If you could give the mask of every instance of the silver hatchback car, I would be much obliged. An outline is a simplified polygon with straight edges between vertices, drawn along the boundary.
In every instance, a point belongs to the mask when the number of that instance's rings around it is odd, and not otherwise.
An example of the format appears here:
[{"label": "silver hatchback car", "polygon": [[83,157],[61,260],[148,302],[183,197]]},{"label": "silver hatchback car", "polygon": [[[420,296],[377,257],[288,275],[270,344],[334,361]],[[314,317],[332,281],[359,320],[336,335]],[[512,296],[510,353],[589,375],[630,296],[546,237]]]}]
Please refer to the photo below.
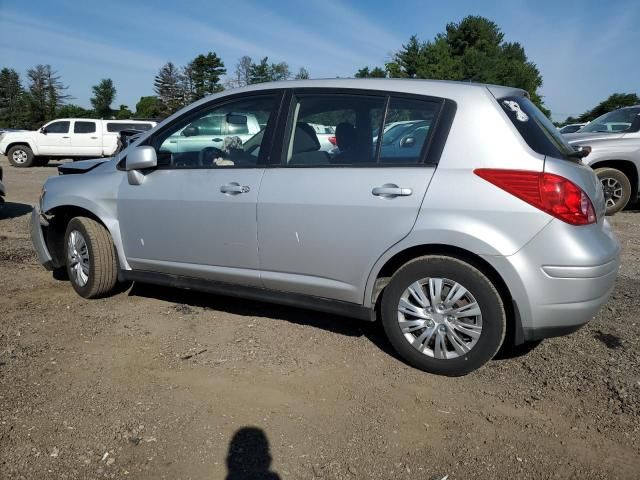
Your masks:
[{"label": "silver hatchback car", "polygon": [[[470,373],[492,358],[504,342],[517,344],[572,332],[588,322],[609,297],[619,265],[619,245],[606,219],[603,190],[595,175],[521,90],[489,85],[417,80],[338,79],[259,84],[210,96],[174,114],[111,159],[79,162],[61,167],[61,175],[45,182],[39,207],[33,211],[31,235],[41,263],[48,269],[65,269],[77,294],[90,299],[111,293],[119,282],[147,282],[304,307],[372,321],[379,317],[393,347],[410,364],[425,371],[452,376]],[[181,149],[175,134],[195,122],[203,124],[222,115],[240,132],[249,118],[256,118],[261,130],[245,140],[229,132],[198,140],[202,148]],[[428,127],[404,137],[390,155],[384,147],[385,125],[396,122],[417,122]],[[322,150],[313,124],[334,126],[338,150],[330,154]],[[213,134],[193,131],[190,136]]]}]

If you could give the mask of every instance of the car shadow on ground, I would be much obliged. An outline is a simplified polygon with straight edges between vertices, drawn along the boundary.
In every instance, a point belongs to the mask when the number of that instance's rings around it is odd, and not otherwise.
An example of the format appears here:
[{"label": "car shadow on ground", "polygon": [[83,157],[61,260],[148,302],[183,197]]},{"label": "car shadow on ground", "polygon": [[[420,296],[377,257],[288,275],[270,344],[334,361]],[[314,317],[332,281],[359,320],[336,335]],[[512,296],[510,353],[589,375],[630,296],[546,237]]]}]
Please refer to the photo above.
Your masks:
[{"label": "car shadow on ground", "polygon": [[257,427],[250,426],[241,428],[234,434],[229,445],[226,461],[228,472],[225,480],[279,480],[281,477],[275,472],[271,470],[272,459],[268,440],[264,431]]},{"label": "car shadow on ground", "polygon": [[[292,307],[228,296],[218,295],[190,290],[139,283],[135,283],[129,291],[128,295],[155,299],[173,303],[179,306],[199,307],[208,310],[218,311],[242,316],[257,317],[265,317],[313,327],[323,329],[341,335],[353,337],[365,337],[379,349],[402,363],[406,363],[397,353],[387,338],[380,321],[369,322],[342,316]],[[541,342],[533,342],[515,346],[505,343],[494,357],[497,361],[507,360],[524,356],[536,348]]]},{"label": "car shadow on ground", "polygon": [[251,300],[175,288],[138,283],[134,283],[128,294],[134,296],[153,298],[177,304],[217,311],[243,316],[256,317],[265,317],[313,327],[329,331],[341,335],[353,337],[359,337],[364,336],[368,339],[382,351],[402,361],[386,338],[380,322],[369,322],[337,315],[292,307]]},{"label": "car shadow on ground", "polygon": [[30,213],[34,208],[30,205],[21,203],[13,202],[6,202],[0,205],[0,220],[5,219],[10,219],[19,217]]}]

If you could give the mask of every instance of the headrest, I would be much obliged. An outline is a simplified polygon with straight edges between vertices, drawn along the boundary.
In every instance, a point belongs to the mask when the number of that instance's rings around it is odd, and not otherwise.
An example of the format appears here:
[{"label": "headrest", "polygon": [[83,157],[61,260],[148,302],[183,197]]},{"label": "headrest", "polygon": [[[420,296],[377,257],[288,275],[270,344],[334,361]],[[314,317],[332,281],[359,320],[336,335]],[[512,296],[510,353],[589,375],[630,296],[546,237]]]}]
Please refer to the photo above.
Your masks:
[{"label": "headrest", "polygon": [[292,153],[294,154],[306,152],[317,151],[321,148],[321,146],[315,131],[308,123],[302,122],[298,122],[296,126]]},{"label": "headrest", "polygon": [[355,127],[351,124],[347,122],[342,122],[336,126],[335,134],[338,147],[343,150],[352,146],[355,142],[356,138],[356,134]]}]

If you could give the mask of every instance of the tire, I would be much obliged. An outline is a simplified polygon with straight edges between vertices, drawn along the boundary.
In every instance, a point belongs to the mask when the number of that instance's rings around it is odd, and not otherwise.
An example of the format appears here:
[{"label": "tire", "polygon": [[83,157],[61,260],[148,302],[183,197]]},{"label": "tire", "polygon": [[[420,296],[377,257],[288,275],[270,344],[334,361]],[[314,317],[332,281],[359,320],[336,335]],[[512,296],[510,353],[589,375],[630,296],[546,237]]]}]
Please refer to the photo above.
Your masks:
[{"label": "tire", "polygon": [[601,183],[605,194],[606,206],[606,215],[613,215],[623,209],[628,203],[630,199],[632,190],[631,183],[628,177],[622,172],[614,168],[605,167],[596,169],[595,172]]},{"label": "tire", "polygon": [[[85,217],[74,217],[69,223],[66,230],[64,248],[67,272],[71,283],[75,291],[81,296],[88,299],[104,297],[113,292],[117,282],[118,264],[115,248],[108,230],[101,224],[92,219]],[[82,264],[86,265],[86,269],[82,268]]]},{"label": "tire", "polygon": [[24,145],[17,145],[12,147],[8,150],[7,155],[9,161],[14,167],[23,168],[27,168],[32,166],[34,161],[34,155],[32,151],[28,146]]},{"label": "tire", "polygon": [[[409,364],[426,372],[448,376],[458,376],[465,375],[479,368],[494,357],[504,341],[506,330],[506,314],[502,299],[494,285],[480,270],[461,260],[446,256],[424,256],[408,262],[394,274],[383,293],[381,308],[382,323],[388,339],[399,355]],[[417,297],[410,293],[409,287],[415,287],[416,282],[422,282],[422,303],[428,307],[421,307]],[[414,316],[400,312],[401,301],[412,303],[411,309],[419,314]],[[434,281],[435,286],[441,281],[441,295],[431,296],[429,282]],[[400,320],[413,322],[402,332]],[[454,317],[456,310],[465,308],[469,311],[456,314],[458,318]],[[478,315],[475,308],[464,307],[476,303],[479,308]],[[447,302],[447,295],[453,290],[452,298],[453,302]],[[455,291],[464,292],[461,298],[456,299]],[[445,300],[432,306],[436,297]],[[465,287],[461,290],[456,290],[455,284]],[[442,338],[441,349],[435,343]],[[418,345],[421,350],[413,346],[411,342]],[[445,308],[439,307],[446,302]]]}]

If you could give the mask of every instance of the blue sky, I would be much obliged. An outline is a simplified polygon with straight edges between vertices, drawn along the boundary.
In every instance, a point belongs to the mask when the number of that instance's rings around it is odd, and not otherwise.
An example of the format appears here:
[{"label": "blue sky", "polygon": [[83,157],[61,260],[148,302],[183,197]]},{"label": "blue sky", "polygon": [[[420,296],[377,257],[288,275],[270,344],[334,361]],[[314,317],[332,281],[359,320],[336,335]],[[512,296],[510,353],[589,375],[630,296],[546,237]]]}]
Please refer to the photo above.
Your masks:
[{"label": "blue sky", "polygon": [[88,107],[92,86],[102,78],[111,77],[119,91],[114,106],[124,103],[133,109],[140,96],[152,94],[153,77],[167,60],[182,65],[201,52],[216,51],[231,73],[240,55],[248,55],[256,59],[267,56],[273,61],[287,61],[294,71],[304,65],[313,78],[350,76],[363,65],[382,65],[415,32],[421,39],[430,39],[449,22],[458,21],[468,14],[479,14],[492,19],[503,29],[507,41],[519,41],[543,74],[542,93],[556,120],[582,112],[614,92],[640,92],[640,4],[637,0],[583,1],[512,0],[490,1],[382,1],[310,0],[297,2],[284,0],[258,2],[248,0],[216,1],[135,1],[0,0],[0,65],[15,68],[23,75],[29,67],[39,63],[50,63],[60,74],[76,104]]}]

